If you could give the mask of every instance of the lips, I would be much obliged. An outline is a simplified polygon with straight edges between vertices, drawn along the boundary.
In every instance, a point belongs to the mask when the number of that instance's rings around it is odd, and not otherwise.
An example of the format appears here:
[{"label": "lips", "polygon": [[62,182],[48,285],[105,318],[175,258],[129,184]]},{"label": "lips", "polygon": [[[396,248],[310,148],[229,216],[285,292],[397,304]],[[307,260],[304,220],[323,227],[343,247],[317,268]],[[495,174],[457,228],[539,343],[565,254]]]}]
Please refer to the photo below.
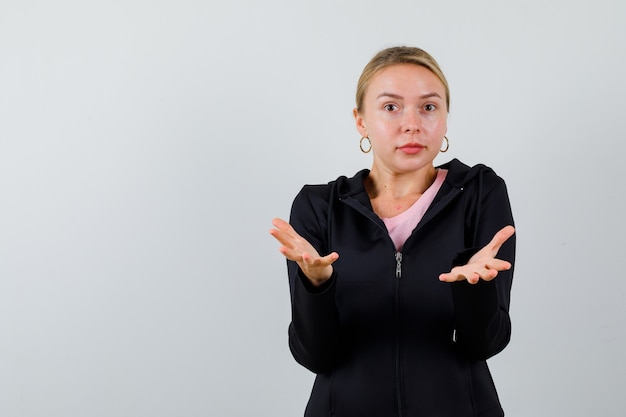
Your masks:
[{"label": "lips", "polygon": [[399,147],[398,149],[403,152],[407,154],[416,154],[423,150],[425,147],[419,144],[415,143],[410,143]]}]

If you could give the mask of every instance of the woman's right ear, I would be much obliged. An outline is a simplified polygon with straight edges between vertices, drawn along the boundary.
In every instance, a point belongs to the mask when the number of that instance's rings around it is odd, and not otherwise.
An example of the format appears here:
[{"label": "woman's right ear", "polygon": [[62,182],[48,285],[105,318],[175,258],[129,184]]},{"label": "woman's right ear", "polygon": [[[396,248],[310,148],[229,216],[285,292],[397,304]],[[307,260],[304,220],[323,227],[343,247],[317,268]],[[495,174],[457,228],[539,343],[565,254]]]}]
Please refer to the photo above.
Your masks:
[{"label": "woman's right ear", "polygon": [[364,118],[362,116],[359,112],[357,108],[353,108],[353,114],[357,131],[360,133],[361,137],[366,137],[368,136]]}]

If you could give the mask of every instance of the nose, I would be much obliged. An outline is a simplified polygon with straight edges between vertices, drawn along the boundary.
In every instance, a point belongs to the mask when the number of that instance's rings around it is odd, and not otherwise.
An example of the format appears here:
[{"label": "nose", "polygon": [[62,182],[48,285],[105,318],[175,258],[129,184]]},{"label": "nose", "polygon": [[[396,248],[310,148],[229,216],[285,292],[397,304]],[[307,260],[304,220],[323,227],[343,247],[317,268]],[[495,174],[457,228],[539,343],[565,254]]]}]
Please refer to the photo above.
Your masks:
[{"label": "nose", "polygon": [[402,128],[405,133],[416,133],[420,131],[420,117],[418,112],[411,110],[407,109],[403,115],[403,124]]}]

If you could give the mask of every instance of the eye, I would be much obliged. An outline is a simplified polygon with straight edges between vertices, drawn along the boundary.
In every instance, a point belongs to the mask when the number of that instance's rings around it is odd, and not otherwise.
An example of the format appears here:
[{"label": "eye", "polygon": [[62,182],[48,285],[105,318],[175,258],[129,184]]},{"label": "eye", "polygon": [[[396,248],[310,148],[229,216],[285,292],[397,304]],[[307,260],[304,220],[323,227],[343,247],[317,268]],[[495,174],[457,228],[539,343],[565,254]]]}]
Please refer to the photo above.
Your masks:
[{"label": "eye", "polygon": [[390,112],[394,111],[398,109],[398,106],[394,104],[385,104],[383,107],[385,110]]},{"label": "eye", "polygon": [[436,110],[438,108],[433,104],[427,104],[424,106],[424,110],[428,112],[431,112]]}]

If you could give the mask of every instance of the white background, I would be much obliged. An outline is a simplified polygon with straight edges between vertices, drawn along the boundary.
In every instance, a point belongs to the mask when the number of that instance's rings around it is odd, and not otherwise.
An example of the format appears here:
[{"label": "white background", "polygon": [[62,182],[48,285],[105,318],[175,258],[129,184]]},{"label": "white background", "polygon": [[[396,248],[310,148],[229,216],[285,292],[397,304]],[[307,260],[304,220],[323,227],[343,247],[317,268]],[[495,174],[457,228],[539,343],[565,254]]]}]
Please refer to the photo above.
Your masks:
[{"label": "white background", "polygon": [[518,260],[512,297],[513,338],[508,348],[490,362],[507,416],[623,416],[626,400],[624,242],[624,157],[626,133],[626,3],[620,0],[538,1],[269,1],[34,1],[0,0],[0,415],[4,417],[65,416],[301,416],[314,377],[291,358],[287,345],[289,306],[285,263],[268,232],[273,216],[288,217],[291,201],[303,184],[325,182],[370,166],[370,156],[361,154],[351,114],[358,74],[373,54],[384,47],[401,44],[423,47],[436,57],[450,81],[452,99],[449,125],[450,151],[438,159],[439,164],[451,158],[490,165],[507,181],[518,230]]}]

